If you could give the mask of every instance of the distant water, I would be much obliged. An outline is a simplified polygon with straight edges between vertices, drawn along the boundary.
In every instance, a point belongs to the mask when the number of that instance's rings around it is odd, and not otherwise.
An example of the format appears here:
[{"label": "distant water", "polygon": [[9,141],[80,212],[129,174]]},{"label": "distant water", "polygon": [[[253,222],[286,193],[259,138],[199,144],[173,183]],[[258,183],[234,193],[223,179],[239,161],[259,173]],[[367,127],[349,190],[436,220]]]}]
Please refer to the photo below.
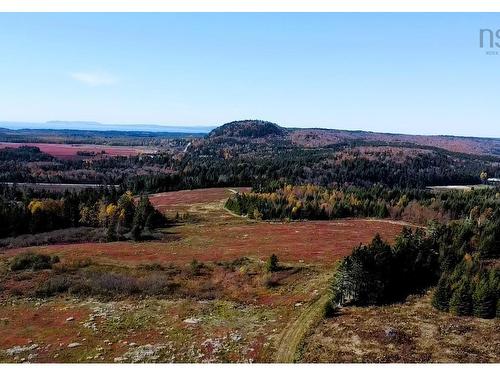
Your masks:
[{"label": "distant water", "polygon": [[107,131],[136,131],[159,132],[170,132],[193,133],[207,133],[216,127],[214,126],[200,126],[196,125],[190,126],[165,125],[145,124],[105,124],[94,122],[53,121],[42,123],[20,122],[0,122],[0,128],[6,128],[14,130],[25,129],[42,129],[63,130],[61,129],[78,130]]}]

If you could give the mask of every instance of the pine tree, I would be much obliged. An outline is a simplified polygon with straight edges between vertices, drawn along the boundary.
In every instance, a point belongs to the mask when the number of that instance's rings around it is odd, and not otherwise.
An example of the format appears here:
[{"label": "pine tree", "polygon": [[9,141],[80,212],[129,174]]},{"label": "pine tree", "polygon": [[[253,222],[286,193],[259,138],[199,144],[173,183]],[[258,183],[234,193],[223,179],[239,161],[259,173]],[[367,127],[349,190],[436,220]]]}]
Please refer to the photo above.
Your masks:
[{"label": "pine tree", "polygon": [[274,272],[278,270],[279,268],[279,262],[278,257],[274,254],[272,254],[268,260],[266,264],[266,270],[269,272]]},{"label": "pine tree", "polygon": [[475,288],[472,298],[473,300],[473,311],[475,316],[488,319],[494,317],[496,312],[496,300],[495,295],[488,282],[486,278],[482,278]]},{"label": "pine tree", "polygon": [[448,276],[444,273],[439,280],[437,286],[433,295],[432,304],[437,309],[444,311],[449,311],[449,305],[451,296],[451,292],[449,282]]},{"label": "pine tree", "polygon": [[456,315],[463,316],[472,315],[472,297],[470,291],[470,285],[466,279],[462,279],[457,287],[454,291],[450,300],[449,308],[452,313]]}]

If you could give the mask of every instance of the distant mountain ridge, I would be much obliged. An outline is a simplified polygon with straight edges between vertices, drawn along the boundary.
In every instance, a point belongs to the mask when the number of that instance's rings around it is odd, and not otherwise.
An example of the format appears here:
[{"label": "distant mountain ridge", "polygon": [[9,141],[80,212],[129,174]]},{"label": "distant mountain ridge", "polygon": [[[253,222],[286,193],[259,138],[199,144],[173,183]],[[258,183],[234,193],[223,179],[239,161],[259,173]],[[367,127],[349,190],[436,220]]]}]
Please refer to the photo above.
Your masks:
[{"label": "distant mountain ridge", "polygon": [[14,130],[26,129],[41,130],[82,130],[105,131],[129,131],[152,132],[160,132],[187,133],[191,134],[195,133],[206,134],[215,127],[209,126],[195,125],[191,126],[171,125],[141,124],[105,124],[97,122],[87,121],[61,121],[57,120],[42,123],[32,122],[16,122],[0,121],[0,128],[4,128]]}]

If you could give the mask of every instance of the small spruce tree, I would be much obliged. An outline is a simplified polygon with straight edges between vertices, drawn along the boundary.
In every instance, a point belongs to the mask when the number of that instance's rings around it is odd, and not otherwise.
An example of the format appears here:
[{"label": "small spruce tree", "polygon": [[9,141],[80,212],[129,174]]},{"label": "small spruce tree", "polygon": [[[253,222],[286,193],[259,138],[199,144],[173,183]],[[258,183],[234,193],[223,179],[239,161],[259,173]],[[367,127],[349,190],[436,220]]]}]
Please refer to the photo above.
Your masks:
[{"label": "small spruce tree", "polygon": [[443,311],[448,311],[449,307],[449,304],[451,296],[451,291],[448,278],[446,274],[443,274],[440,279],[434,292],[432,301],[432,305],[436,308]]},{"label": "small spruce tree", "polygon": [[279,262],[278,257],[274,254],[272,254],[267,261],[266,266],[267,273],[268,272],[274,272],[278,270],[279,268]]},{"label": "small spruce tree", "polygon": [[457,287],[454,291],[450,300],[450,312],[456,315],[463,316],[472,315],[472,297],[470,291],[470,284],[463,278],[459,283]]},{"label": "small spruce tree", "polygon": [[494,293],[486,279],[481,279],[477,285],[472,296],[473,304],[473,311],[475,316],[488,319],[495,317],[496,311],[496,302],[495,293]]}]

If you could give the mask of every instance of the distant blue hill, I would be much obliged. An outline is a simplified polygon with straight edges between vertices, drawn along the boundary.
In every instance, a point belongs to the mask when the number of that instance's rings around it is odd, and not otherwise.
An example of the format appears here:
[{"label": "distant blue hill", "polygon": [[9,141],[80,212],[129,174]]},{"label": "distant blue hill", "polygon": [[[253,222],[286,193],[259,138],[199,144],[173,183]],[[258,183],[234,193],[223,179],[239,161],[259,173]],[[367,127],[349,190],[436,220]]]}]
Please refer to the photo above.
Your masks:
[{"label": "distant blue hill", "polygon": [[45,129],[60,130],[64,129],[73,130],[111,131],[134,131],[157,132],[190,133],[198,133],[205,134],[215,128],[215,126],[189,126],[167,125],[143,124],[104,124],[96,122],[70,121],[50,121],[42,123],[28,122],[14,122],[0,121],[0,128],[5,128],[14,130],[25,129]]}]

